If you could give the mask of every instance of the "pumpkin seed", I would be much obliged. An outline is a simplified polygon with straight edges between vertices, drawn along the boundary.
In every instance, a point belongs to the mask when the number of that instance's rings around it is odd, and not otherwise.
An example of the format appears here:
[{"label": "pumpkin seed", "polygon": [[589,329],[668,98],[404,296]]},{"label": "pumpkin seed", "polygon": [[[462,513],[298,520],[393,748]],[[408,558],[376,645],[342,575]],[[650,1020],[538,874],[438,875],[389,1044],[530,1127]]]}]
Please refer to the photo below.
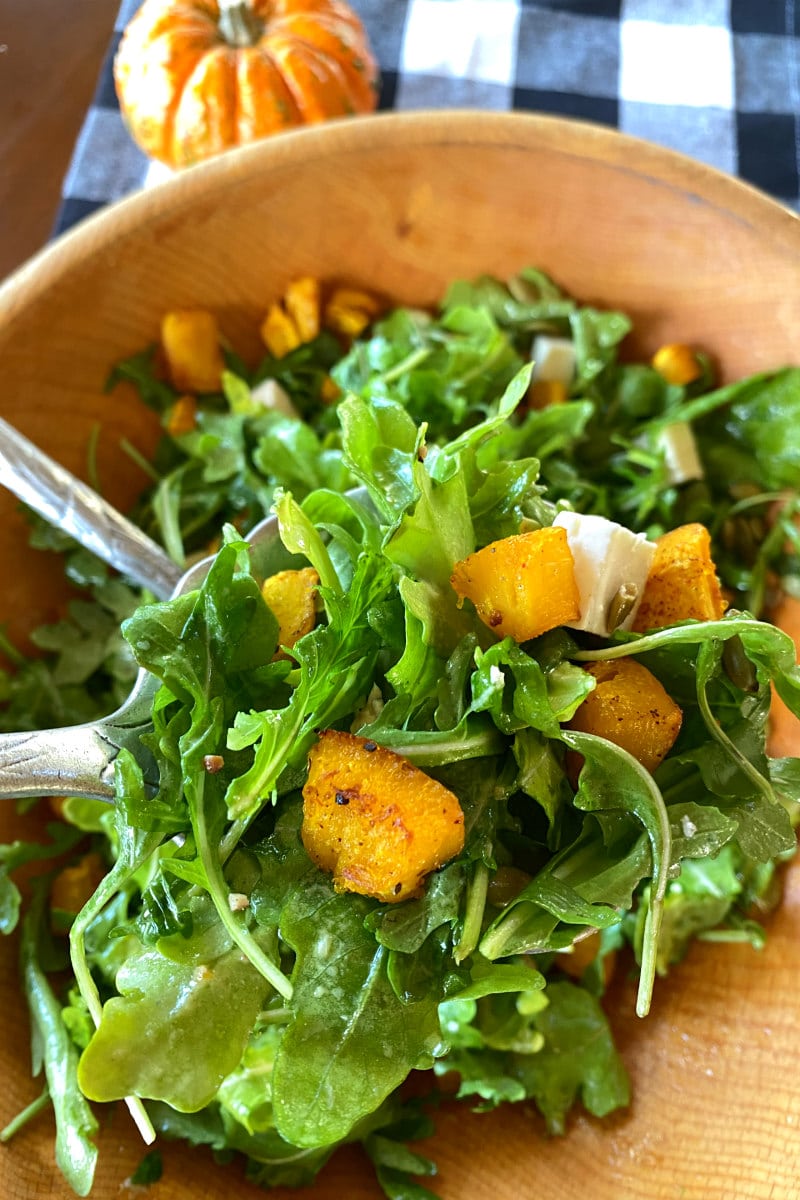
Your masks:
[{"label": "pumpkin seed", "polygon": [[738,635],[725,640],[722,656],[722,665],[728,677],[735,686],[748,693],[755,693],[758,689],[758,681],[754,665],[745,653],[741,639]]},{"label": "pumpkin seed", "polygon": [[609,635],[618,629],[630,615],[639,597],[639,587],[634,583],[628,582],[622,584],[612,598],[608,607],[606,621]]}]

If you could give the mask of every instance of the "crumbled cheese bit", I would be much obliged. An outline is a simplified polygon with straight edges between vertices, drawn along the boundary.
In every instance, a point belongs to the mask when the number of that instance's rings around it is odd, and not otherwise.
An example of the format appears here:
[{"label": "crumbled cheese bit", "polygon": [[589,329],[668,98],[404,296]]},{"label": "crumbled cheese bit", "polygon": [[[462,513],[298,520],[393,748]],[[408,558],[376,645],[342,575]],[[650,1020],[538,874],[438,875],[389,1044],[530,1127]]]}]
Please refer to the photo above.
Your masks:
[{"label": "crumbled cheese bit", "polygon": [[579,590],[581,615],[578,620],[566,623],[568,627],[584,630],[606,638],[611,632],[608,621],[613,601],[623,586],[636,596],[617,628],[631,629],[641,599],[656,546],[645,537],[601,516],[564,511],[558,514],[553,524],[565,529],[570,550],[573,556],[576,582]]},{"label": "crumbled cheese bit", "polygon": [[350,732],[355,733],[363,727],[371,724],[378,719],[384,706],[384,700],[380,689],[377,684],[373,684],[372,688],[364,704],[356,713],[350,728]]},{"label": "crumbled cheese bit", "polygon": [[270,378],[264,380],[251,389],[251,397],[254,402],[266,410],[273,411],[288,417],[299,420],[300,415],[287,392],[276,380]]},{"label": "crumbled cheese bit", "polygon": [[492,685],[498,690],[502,690],[505,684],[505,677],[502,669],[495,664],[491,664],[489,670],[489,678]]},{"label": "crumbled cheese bit", "polygon": [[228,894],[228,903],[231,912],[237,912],[242,911],[248,908],[250,904],[249,897],[243,893],[234,892]]},{"label": "crumbled cheese bit", "polygon": [[704,478],[704,473],[695,438],[689,423],[679,421],[663,427],[656,434],[653,442],[655,449],[663,453],[669,481],[673,486]]},{"label": "crumbled cheese bit", "polygon": [[540,334],[533,339],[531,354],[533,362],[532,381],[557,382],[570,386],[575,375],[576,357],[574,345],[571,339]]}]

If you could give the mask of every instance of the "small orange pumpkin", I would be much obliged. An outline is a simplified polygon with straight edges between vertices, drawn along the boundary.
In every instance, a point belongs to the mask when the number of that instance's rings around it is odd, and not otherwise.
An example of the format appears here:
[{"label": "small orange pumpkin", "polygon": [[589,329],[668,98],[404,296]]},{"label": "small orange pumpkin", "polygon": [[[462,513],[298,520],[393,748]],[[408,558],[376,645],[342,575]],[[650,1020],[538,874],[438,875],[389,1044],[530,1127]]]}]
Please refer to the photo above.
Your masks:
[{"label": "small orange pumpkin", "polygon": [[362,22],[343,0],[146,0],[126,28],[114,64],[115,83],[122,114],[135,141],[150,156],[172,167],[183,167],[242,144],[301,125],[372,111],[376,104],[377,66]]}]

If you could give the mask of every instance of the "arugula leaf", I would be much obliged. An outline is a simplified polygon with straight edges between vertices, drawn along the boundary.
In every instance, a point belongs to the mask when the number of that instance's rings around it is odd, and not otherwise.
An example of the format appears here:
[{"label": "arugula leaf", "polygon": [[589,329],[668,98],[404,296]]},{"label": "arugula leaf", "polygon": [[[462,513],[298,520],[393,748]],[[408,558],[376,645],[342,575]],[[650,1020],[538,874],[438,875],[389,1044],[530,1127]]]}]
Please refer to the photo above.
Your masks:
[{"label": "arugula leaf", "polygon": [[464,868],[458,861],[443,868],[431,877],[422,897],[394,905],[386,905],[372,910],[365,919],[365,928],[374,932],[379,943],[389,949],[411,954],[419,950],[430,934],[444,925],[454,927],[459,915],[465,885]]},{"label": "arugula leaf", "polygon": [[119,994],[106,1002],[97,1031],[81,1057],[78,1071],[81,1090],[92,1099],[106,1101],[130,1095],[163,1100],[183,1112],[198,1111],[214,1097],[223,1079],[237,1066],[256,1018],[268,993],[268,984],[229,939],[221,953],[209,953],[208,939],[203,936],[215,922],[215,910],[208,899],[201,896],[191,900],[194,932],[180,949],[180,958],[165,955],[172,939],[130,955],[117,974],[116,985]]},{"label": "arugula leaf", "polygon": [[208,757],[221,754],[226,725],[240,706],[263,694],[262,668],[268,664],[277,646],[277,621],[263,601],[257,584],[249,573],[246,543],[232,542],[222,547],[199,590],[159,605],[143,607],[122,629],[142,664],[159,676],[172,694],[190,709],[190,724],[178,741],[182,782],[204,884],[215,905],[221,923],[246,957],[275,988],[286,995],[290,990],[287,979],[229,907],[219,848],[225,820],[221,781],[204,769]]},{"label": "arugula leaf", "polygon": [[60,823],[53,822],[47,825],[47,833],[52,839],[49,844],[19,841],[0,846],[0,934],[9,934],[16,928],[19,918],[21,899],[19,889],[10,877],[15,870],[27,863],[53,859],[72,849],[81,840],[81,831],[69,828]]},{"label": "arugula leaf", "polygon": [[62,1018],[61,1007],[52,990],[41,964],[40,945],[43,932],[47,894],[45,879],[35,886],[31,906],[24,919],[21,946],[21,964],[24,986],[33,1025],[34,1057],[43,1063],[56,1120],[56,1161],[67,1182],[78,1195],[87,1196],[91,1190],[98,1153],[93,1141],[98,1126],[77,1079],[78,1061],[77,1051]]},{"label": "arugula leaf", "polygon": [[798,414],[800,410],[800,368],[787,368],[778,372],[758,375],[733,385],[705,400],[707,406],[713,405],[716,419],[705,428],[724,432],[725,436],[751,453],[757,465],[760,481],[766,490],[795,489],[800,468],[800,435],[798,431]]},{"label": "arugula leaf", "polygon": [[[565,885],[580,899],[580,910],[588,915],[584,905],[604,905],[608,908],[631,909],[635,889],[651,872],[651,852],[648,838],[640,833],[626,831],[611,845],[607,845],[600,826],[594,816],[588,815],[575,841],[565,843],[562,847],[489,925],[481,940],[480,948],[482,955],[494,960],[511,954],[564,949],[571,945],[583,927],[598,928],[608,921],[609,913],[601,909],[585,926],[569,922],[566,931],[561,930],[559,913],[564,911]],[[548,899],[548,908],[541,902]]]},{"label": "arugula leaf", "polygon": [[545,672],[537,660],[507,637],[484,652],[476,651],[476,669],[472,677],[472,709],[479,712],[488,710],[500,730],[510,736],[528,727],[558,738],[560,733],[560,723],[569,719],[595,685],[589,673],[568,663],[561,663]]},{"label": "arugula leaf", "polygon": [[597,1000],[582,988],[565,981],[549,983],[546,992],[549,1005],[533,1017],[534,1025],[543,1037],[543,1048],[536,1054],[514,1060],[515,1073],[524,1086],[526,1095],[534,1099],[552,1133],[565,1133],[565,1116],[579,1093],[586,1108],[592,1115],[602,1117],[630,1102],[630,1085],[623,1063],[615,1049],[607,1021]]},{"label": "arugula leaf", "polygon": [[637,999],[637,1014],[644,1017],[649,1010],[653,984],[662,905],[666,887],[671,856],[671,830],[664,802],[657,786],[650,775],[631,755],[601,738],[591,735],[573,731],[561,733],[567,745],[585,756],[586,761],[581,773],[575,805],[588,811],[620,808],[635,815],[644,827],[650,842],[652,861],[653,889],[643,941],[641,969]]},{"label": "arugula leaf", "polygon": [[532,966],[529,960],[519,959],[505,963],[494,963],[477,956],[471,968],[469,983],[448,998],[453,1001],[476,1000],[489,996],[509,993],[520,994],[527,998],[525,1002],[526,1011],[530,1011],[529,994],[539,992],[545,985],[545,977]]},{"label": "arugula leaf", "polygon": [[154,1150],[146,1154],[141,1160],[131,1177],[130,1183],[135,1186],[147,1187],[161,1179],[163,1172],[163,1160],[160,1151]]},{"label": "arugula leaf", "polygon": [[324,728],[349,713],[368,695],[379,647],[377,636],[369,624],[369,611],[383,596],[392,578],[389,564],[366,552],[359,559],[348,595],[326,594],[330,624],[318,627],[297,642],[292,651],[300,666],[300,676],[286,708],[238,714],[227,736],[227,746],[235,751],[257,743],[253,765],[230,783],[225,797],[230,818],[252,818],[272,792],[285,768],[302,765],[319,728]]},{"label": "arugula leaf", "polygon": [[282,1039],[275,1064],[273,1099],[277,1127],[285,1139],[301,1147],[322,1146],[344,1137],[405,1079],[409,1072],[436,1051],[439,1039],[438,994],[404,1004],[397,997],[387,976],[388,951],[363,924],[374,903],[354,895],[336,895],[329,881],[320,877],[291,895],[281,919],[281,935],[296,953],[291,1006],[293,1017]]},{"label": "arugula leaf", "polygon": [[[656,963],[658,974],[665,975],[671,965],[681,961],[688,949],[691,940],[700,933],[718,927],[726,918],[742,889],[742,884],[737,871],[739,855],[734,846],[726,845],[715,858],[688,859],[682,863],[679,878],[669,884],[665,896]],[[643,925],[647,915],[650,897],[649,889],[645,889],[633,926],[632,940],[635,950],[640,953]]]}]

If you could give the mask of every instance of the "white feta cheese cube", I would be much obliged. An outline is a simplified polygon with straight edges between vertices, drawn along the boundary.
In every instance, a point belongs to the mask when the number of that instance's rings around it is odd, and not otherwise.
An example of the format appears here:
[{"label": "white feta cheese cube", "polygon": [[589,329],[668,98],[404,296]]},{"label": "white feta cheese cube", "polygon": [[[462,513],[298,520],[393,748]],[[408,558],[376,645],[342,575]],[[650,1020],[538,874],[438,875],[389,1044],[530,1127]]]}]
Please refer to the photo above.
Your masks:
[{"label": "white feta cheese cube", "polygon": [[268,410],[299,420],[300,415],[285,389],[274,379],[265,379],[250,390],[252,400],[260,406]]},{"label": "white feta cheese cube", "polygon": [[694,480],[702,479],[704,475],[703,469],[699,456],[696,441],[690,425],[686,422],[675,422],[660,429],[654,439],[655,448],[663,453],[670,483],[678,485]]},{"label": "white feta cheese cube", "polygon": [[532,381],[558,382],[570,387],[575,374],[576,360],[574,345],[570,339],[540,334],[534,338],[531,353],[533,362]]},{"label": "white feta cheese cube", "polygon": [[606,637],[611,631],[608,620],[611,604],[621,587],[628,586],[635,592],[635,598],[629,612],[618,628],[629,629],[633,623],[643,592],[656,547],[642,534],[637,534],[617,523],[596,515],[587,515],[566,511],[558,514],[553,524],[564,528],[575,565],[575,577],[579,593],[581,614],[579,620],[565,623],[570,627]]}]

